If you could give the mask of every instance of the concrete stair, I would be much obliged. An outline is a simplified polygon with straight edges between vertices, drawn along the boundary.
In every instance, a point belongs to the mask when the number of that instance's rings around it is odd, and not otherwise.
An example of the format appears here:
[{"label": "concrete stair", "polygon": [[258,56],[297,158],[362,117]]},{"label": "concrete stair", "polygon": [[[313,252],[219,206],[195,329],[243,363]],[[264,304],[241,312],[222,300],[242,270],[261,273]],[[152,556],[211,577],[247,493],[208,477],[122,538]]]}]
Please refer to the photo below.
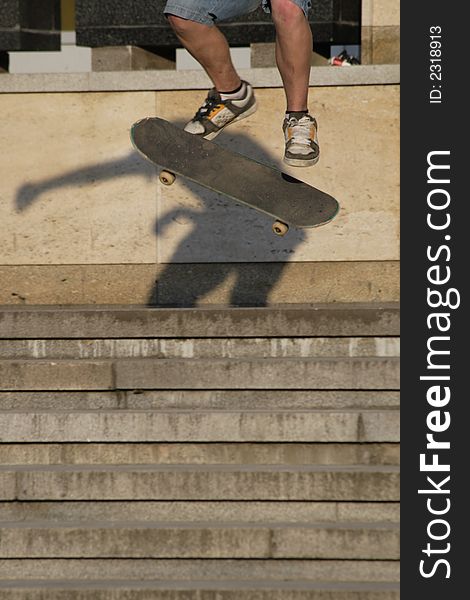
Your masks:
[{"label": "concrete stair", "polygon": [[87,599],[122,600],[397,600],[399,575],[399,313],[397,305],[331,305],[260,308],[155,309],[129,306],[65,307],[7,306],[0,313],[0,600],[83,600]]}]

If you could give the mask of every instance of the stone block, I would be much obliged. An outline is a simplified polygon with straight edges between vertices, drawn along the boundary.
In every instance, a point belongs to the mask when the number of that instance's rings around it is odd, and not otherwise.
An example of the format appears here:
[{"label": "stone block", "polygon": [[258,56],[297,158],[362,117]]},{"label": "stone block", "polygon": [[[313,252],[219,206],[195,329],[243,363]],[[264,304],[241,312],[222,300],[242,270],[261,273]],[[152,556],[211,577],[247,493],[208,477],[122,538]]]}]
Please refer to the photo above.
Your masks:
[{"label": "stone block", "polygon": [[9,583],[0,588],[0,600],[43,600],[65,600],[95,600],[101,598],[108,600],[198,600],[202,598],[222,600],[259,600],[331,600],[332,595],[343,600],[400,600],[400,588],[398,583],[373,583],[347,584],[274,582],[249,584],[239,580],[235,583],[229,582],[184,583],[179,581],[129,582],[125,584],[90,581],[86,586],[72,582],[54,581],[49,584],[19,580],[13,584]]},{"label": "stone block", "polygon": [[3,477],[11,478],[14,473],[16,489],[6,486],[0,490],[2,500],[18,499],[22,501],[57,500],[173,500],[219,500],[234,501],[238,500],[281,501],[377,501],[396,502],[399,498],[399,469],[394,466],[331,466],[215,465],[87,465],[68,466],[0,466]]},{"label": "stone block", "polygon": [[1,443],[12,442],[141,442],[324,442],[397,442],[399,438],[399,411],[388,411],[369,413],[329,411],[301,412],[259,412],[255,411],[235,412],[222,411],[207,413],[173,411],[169,412],[121,411],[111,412],[64,412],[31,413],[16,412],[1,413],[0,438]]},{"label": "stone block", "polygon": [[[0,231],[3,241],[0,257],[0,264],[82,264],[89,261],[101,263],[149,263],[156,259],[156,242],[151,225],[155,217],[155,168],[141,160],[133,150],[129,137],[130,123],[155,111],[153,93],[115,95],[98,93],[90,96],[81,94],[0,96],[0,103],[5,119],[0,138],[2,144],[10,149],[6,156],[2,190],[5,201],[0,208]],[[69,295],[74,296],[64,275]],[[92,279],[88,278],[88,285],[93,285]]]},{"label": "stone block", "polygon": [[101,442],[74,443],[70,441],[58,443],[51,442],[35,444],[31,439],[27,444],[9,442],[0,446],[0,461],[4,464],[64,464],[238,464],[313,464],[324,465],[328,464],[399,465],[399,446],[395,443],[298,443],[293,444],[275,443],[233,443],[226,441],[219,443],[195,443],[187,442],[157,443],[142,439],[135,443],[123,442]]},{"label": "stone block", "polygon": [[90,361],[42,361],[38,360],[28,361],[10,361],[6,360],[0,362],[0,390],[7,390],[35,390],[60,389],[68,390],[79,389],[84,385],[90,388],[105,389],[113,388],[112,364],[108,362]]},{"label": "stone block", "polygon": [[400,60],[400,30],[399,26],[374,26],[372,27],[362,27],[362,34],[361,59],[364,64],[399,64]]},{"label": "stone block", "polygon": [[399,392],[378,390],[368,391],[322,390],[301,391],[297,390],[284,391],[274,390],[264,391],[248,390],[213,390],[209,391],[193,390],[180,390],[176,391],[166,390],[128,391],[46,391],[0,392],[0,409],[8,411],[21,410],[27,411],[56,409],[63,410],[102,410],[121,409],[151,410],[172,409],[195,410],[231,410],[252,409],[254,405],[261,410],[304,409],[302,410],[324,409],[390,409],[397,410],[399,406]]},{"label": "stone block", "polygon": [[[293,230],[283,239],[271,233],[272,219],[182,179],[167,189],[157,183],[155,168],[132,150],[128,134],[131,123],[141,117],[156,114],[180,124],[190,118],[203,96],[201,92],[118,93],[3,95],[0,100],[6,124],[0,135],[1,144],[9,148],[3,185],[6,201],[0,209],[0,231],[4,242],[0,251],[0,265],[69,265],[88,264],[160,264],[164,281],[174,265],[181,263],[218,263],[360,261],[394,261],[398,259],[398,189],[398,88],[394,86],[316,88],[311,95],[312,109],[318,117],[323,155],[315,169],[306,169],[301,178],[338,198],[341,208],[338,217],[327,226],[310,230]],[[228,129],[220,143],[255,159],[281,167],[283,140],[280,125],[284,109],[283,90],[258,90],[260,109],[256,115]],[[348,150],[341,141],[345,131],[357,142]],[[84,291],[83,282],[75,283],[76,290],[67,289],[70,298]],[[46,136],[49,144],[47,154],[41,151]],[[342,167],[338,172],[339,147]],[[30,166],[25,175],[25,156]],[[61,135],[49,136],[49,131],[57,131]],[[360,174],[368,172],[366,184]],[[95,278],[89,273],[85,285]],[[104,277],[109,286],[114,278]],[[101,302],[90,298],[81,302]]]},{"label": "stone block", "polygon": [[[17,579],[77,579],[83,582],[95,579],[114,579],[125,578],[130,581],[169,578],[180,581],[223,580],[260,580],[268,578],[272,583],[282,581],[313,581],[317,580],[325,582],[365,582],[370,581],[399,582],[399,564],[395,561],[376,561],[282,560],[278,560],[268,563],[264,560],[196,559],[189,560],[169,559],[92,559],[85,561],[78,559],[57,559],[53,560],[41,559],[0,559],[0,578],[12,580]],[[247,600],[244,591],[239,590],[240,597]]]},{"label": "stone block", "polygon": [[31,2],[27,0],[2,0],[0,16],[0,50],[44,50],[48,51],[60,50],[60,0],[43,0],[39,2]]},{"label": "stone block", "polygon": [[0,390],[52,390],[163,389],[379,389],[399,389],[399,358],[320,358],[313,359],[135,359],[111,361],[23,360],[16,361],[4,360],[0,362]]},{"label": "stone block", "polygon": [[126,45],[127,46],[113,46],[92,48],[92,70],[96,72],[105,71],[131,71],[148,70],[175,69],[175,59],[174,54],[167,50],[161,49],[160,53],[150,51],[139,47]]},{"label": "stone block", "polygon": [[380,523],[398,524],[399,520],[399,504],[387,502],[376,503],[372,502],[355,503],[345,502],[281,502],[237,501],[233,502],[221,501],[178,501],[177,510],[171,501],[155,501],[69,502],[65,501],[47,502],[24,502],[0,502],[0,516],[3,522],[17,522],[38,521],[54,524],[65,522],[104,522],[118,526],[120,522],[132,521],[142,523],[172,522],[179,523],[203,523],[214,522],[231,524],[268,522],[274,524],[296,523],[298,525],[318,522],[375,524]]},{"label": "stone block", "polygon": [[399,0],[362,0],[362,26],[374,26],[378,27],[389,26],[399,26],[400,22],[400,4]]},{"label": "stone block", "polygon": [[296,358],[346,356],[399,356],[399,338],[327,338],[323,337],[283,338],[268,339],[255,337],[243,339],[235,338],[210,338],[162,339],[158,338],[148,339],[125,339],[51,340],[45,339],[23,340],[10,340],[7,345],[0,345],[0,359],[31,359],[35,358],[70,359],[78,357],[83,359],[160,358],[281,358]]},{"label": "stone block", "polygon": [[241,306],[262,306],[298,303],[374,303],[399,302],[399,261],[379,261],[343,262],[238,263],[180,264],[157,265],[153,264],[47,265],[0,266],[0,305],[49,305],[118,304],[186,307],[218,305]]},{"label": "stone block", "polygon": [[183,338],[200,337],[204,338],[247,337],[255,337],[367,336],[396,336],[399,332],[399,308],[397,304],[332,304],[277,306],[265,308],[232,308],[224,306],[199,308],[163,308],[155,309],[138,306],[102,306],[70,307],[40,306],[4,307],[0,312],[0,338],[13,339],[64,338],[106,338]]},{"label": "stone block", "polygon": [[46,546],[48,557],[117,558],[129,557],[142,558],[229,558],[286,559],[290,558],[345,559],[376,559],[393,560],[399,557],[399,539],[397,527],[392,526],[352,526],[329,527],[321,524],[301,527],[287,526],[270,527],[269,524],[228,526],[224,524],[202,525],[148,524],[143,525],[129,523],[111,527],[97,523],[80,528],[76,525],[66,523],[62,525],[30,524],[26,522],[16,526],[8,524],[3,528],[0,540],[0,556],[7,558],[21,556],[25,558],[43,557]]}]

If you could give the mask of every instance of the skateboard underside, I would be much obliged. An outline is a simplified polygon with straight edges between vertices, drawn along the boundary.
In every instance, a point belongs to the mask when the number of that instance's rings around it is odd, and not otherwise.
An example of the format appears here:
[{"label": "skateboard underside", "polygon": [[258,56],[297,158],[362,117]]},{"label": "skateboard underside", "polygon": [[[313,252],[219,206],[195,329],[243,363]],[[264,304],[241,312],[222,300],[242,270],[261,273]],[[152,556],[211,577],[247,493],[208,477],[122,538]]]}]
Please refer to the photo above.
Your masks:
[{"label": "skateboard underside", "polygon": [[302,228],[314,227],[327,223],[335,217],[339,208],[338,202],[331,196],[301,181],[281,172],[276,169],[225,149],[211,142],[182,130],[162,119],[156,118],[147,118],[135,123],[131,130],[131,138],[136,149],[148,159],[171,173],[182,176],[216,192],[229,196],[236,201],[247,205],[287,224]]}]

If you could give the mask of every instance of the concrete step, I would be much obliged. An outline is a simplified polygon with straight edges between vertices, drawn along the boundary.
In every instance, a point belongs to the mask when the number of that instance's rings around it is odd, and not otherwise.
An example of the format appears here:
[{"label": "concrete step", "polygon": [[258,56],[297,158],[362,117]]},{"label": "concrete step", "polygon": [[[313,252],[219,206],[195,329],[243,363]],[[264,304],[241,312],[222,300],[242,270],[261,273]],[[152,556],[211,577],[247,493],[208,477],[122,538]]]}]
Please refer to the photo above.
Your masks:
[{"label": "concrete step", "polygon": [[229,558],[286,559],[290,558],[396,560],[399,556],[399,530],[397,524],[346,523],[282,524],[265,522],[261,524],[212,522],[176,523],[172,522],[146,523],[128,521],[117,524],[106,522],[74,522],[52,523],[45,521],[7,522],[2,525],[2,535],[0,539],[0,558],[79,558]]},{"label": "concrete step", "polygon": [[400,600],[399,583],[348,583],[278,582],[258,582],[239,580],[235,582],[166,581],[130,582],[122,579],[109,581],[93,580],[86,582],[79,580],[67,582],[59,580],[49,582],[28,580],[0,582],[0,600],[65,600],[150,600]]},{"label": "concrete step", "polygon": [[140,306],[88,306],[84,307],[60,306],[2,306],[0,314],[0,338],[8,339],[79,338],[141,338],[244,337],[379,336],[399,336],[399,308],[397,304],[366,303],[362,304],[346,304],[334,303],[311,305],[284,305],[280,307],[242,308],[227,307],[213,308],[144,308]]},{"label": "concrete step", "polygon": [[113,579],[120,578],[135,582],[159,579],[165,579],[190,582],[197,581],[214,581],[235,580],[239,581],[268,580],[272,582],[293,581],[354,582],[399,582],[399,565],[397,561],[293,560],[294,559],[270,561],[253,559],[249,560],[211,559],[202,560],[194,559],[92,559],[85,560],[67,559],[18,559],[0,560],[0,580],[10,579],[43,581],[57,579],[63,580],[78,579],[83,582],[95,579]]},{"label": "concrete step", "polygon": [[256,465],[91,465],[69,466],[45,465],[0,465],[0,500],[224,500],[373,501],[397,501],[399,496],[399,469],[395,466],[290,466]]},{"label": "concrete step", "polygon": [[324,338],[301,337],[303,338],[229,338],[147,339],[137,338],[115,339],[55,340],[45,339],[23,340],[0,340],[0,359],[61,359],[156,358],[287,358],[332,357],[336,356],[347,357],[394,357],[399,356],[399,337],[346,337]]},{"label": "concrete step", "polygon": [[[52,92],[110,92],[163,91],[172,92],[172,100],[182,90],[206,90],[210,85],[210,81],[202,69],[178,70],[168,68],[120,71],[113,70],[72,73],[65,72],[41,73],[2,73],[2,91],[9,94]],[[346,69],[325,69],[316,65],[311,67],[311,86],[388,85],[400,82],[400,73],[399,64],[391,64],[370,64],[356,65],[354,70]],[[261,67],[240,69],[241,76],[258,88],[276,88],[282,85],[278,70],[275,67]]]},{"label": "concrete step", "polygon": [[97,409],[110,410],[114,409],[161,410],[169,409],[198,410],[226,409],[235,411],[256,408],[265,410],[300,409],[399,409],[399,391],[367,390],[356,391],[344,390],[280,390],[161,390],[146,390],[92,391],[65,391],[0,391],[0,411],[66,409],[93,410]]},{"label": "concrete step", "polygon": [[260,523],[266,521],[277,523],[289,522],[296,523],[326,522],[399,523],[399,504],[395,502],[284,502],[254,501],[248,502],[238,501],[203,501],[140,501],[136,502],[128,501],[71,502],[67,501],[11,501],[0,503],[0,521],[5,522],[12,521],[45,520],[52,522],[72,520],[81,521],[104,521],[117,523],[127,520],[146,522],[170,521],[174,522],[205,521]]},{"label": "concrete step", "polygon": [[321,305],[261,308],[154,309],[139,307],[10,307],[0,311],[0,599],[57,600],[156,600],[398,600],[399,501],[399,321],[398,305]]},{"label": "concrete step", "polygon": [[332,465],[338,464],[389,465],[398,465],[400,460],[399,445],[395,443],[288,443],[176,443],[91,443],[12,443],[0,445],[0,464],[54,464],[58,465],[89,464],[270,464],[298,465],[303,464]]},{"label": "concrete step", "polygon": [[399,442],[399,412],[394,410],[378,411],[365,411],[314,410],[308,411],[258,411],[254,410],[240,411],[144,411],[129,410],[84,412],[78,411],[54,411],[44,412],[0,412],[0,442],[151,442],[365,442]]},{"label": "concrete step", "polygon": [[397,390],[399,386],[399,358],[334,358],[239,359],[174,359],[66,360],[53,361],[44,359],[9,361],[0,360],[0,390],[98,390],[123,389],[342,389],[376,389]]}]

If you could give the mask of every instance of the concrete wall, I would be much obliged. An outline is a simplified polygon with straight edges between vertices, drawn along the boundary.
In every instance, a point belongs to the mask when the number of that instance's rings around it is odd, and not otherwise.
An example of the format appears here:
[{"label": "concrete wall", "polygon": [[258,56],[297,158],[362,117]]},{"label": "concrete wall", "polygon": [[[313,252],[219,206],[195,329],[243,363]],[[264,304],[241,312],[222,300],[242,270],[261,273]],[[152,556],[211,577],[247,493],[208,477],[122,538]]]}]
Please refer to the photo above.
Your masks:
[{"label": "concrete wall", "polygon": [[[398,126],[398,89],[397,85],[311,88],[311,109],[318,119],[322,157],[318,165],[310,169],[285,169],[338,198],[342,210],[332,223],[313,230],[291,230],[284,239],[271,234],[272,219],[181,179],[168,189],[158,182],[156,169],[133,150],[128,136],[131,123],[145,116],[159,115],[181,125],[190,118],[205,96],[205,91],[0,94],[0,107],[3,117],[0,144],[9,151],[3,157],[0,214],[0,304],[17,303],[227,303],[268,303],[285,302],[398,300],[398,205],[399,201]],[[217,142],[266,163],[280,166],[283,147],[281,124],[284,108],[283,89],[258,89],[259,111],[255,116],[231,127]]]},{"label": "concrete wall", "polygon": [[399,0],[362,0],[362,38],[361,59],[363,64],[391,64],[400,62],[400,4]]}]

